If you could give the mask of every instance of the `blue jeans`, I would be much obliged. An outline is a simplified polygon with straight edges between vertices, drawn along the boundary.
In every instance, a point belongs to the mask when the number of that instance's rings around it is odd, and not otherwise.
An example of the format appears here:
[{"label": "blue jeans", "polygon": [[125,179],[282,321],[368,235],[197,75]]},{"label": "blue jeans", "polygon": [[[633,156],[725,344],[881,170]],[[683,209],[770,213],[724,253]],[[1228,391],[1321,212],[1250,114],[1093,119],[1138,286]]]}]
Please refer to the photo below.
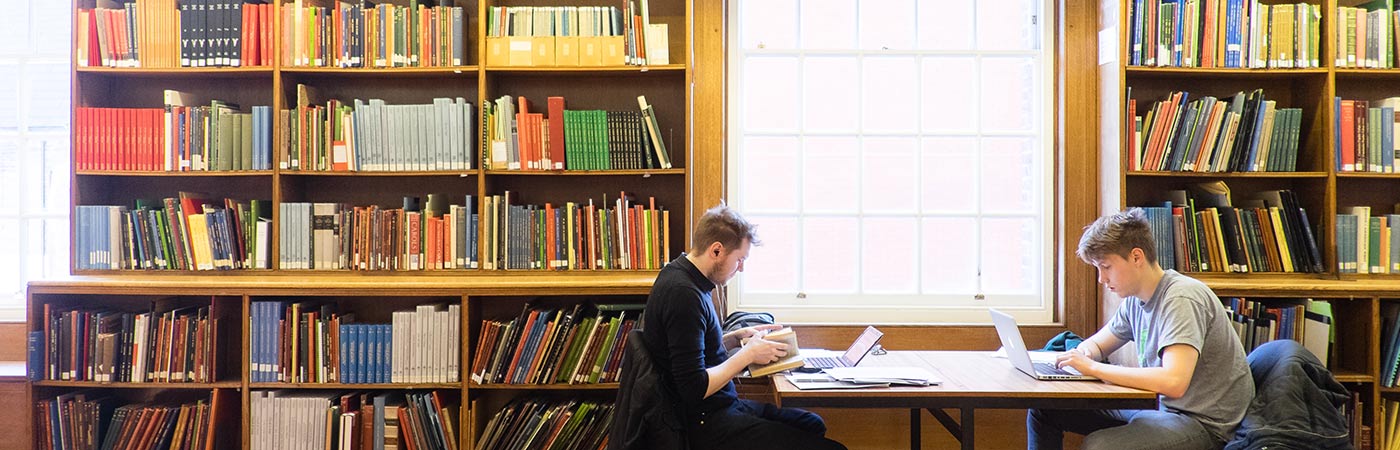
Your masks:
[{"label": "blue jeans", "polygon": [[826,426],[820,416],[804,410],[792,408],[780,408],[771,404],[740,399],[727,408],[702,415],[702,422],[688,431],[693,450],[708,450],[712,449],[741,450],[751,449],[760,450],[787,449],[820,450],[846,450],[846,446],[824,437]]},{"label": "blue jeans", "polygon": [[1225,443],[1216,438],[1198,421],[1186,415],[1157,410],[1039,410],[1031,409],[1027,415],[1028,448],[1032,450],[1058,450],[1063,448],[1064,431],[1085,435],[1082,450],[1131,450],[1140,449],[1221,450]]}]

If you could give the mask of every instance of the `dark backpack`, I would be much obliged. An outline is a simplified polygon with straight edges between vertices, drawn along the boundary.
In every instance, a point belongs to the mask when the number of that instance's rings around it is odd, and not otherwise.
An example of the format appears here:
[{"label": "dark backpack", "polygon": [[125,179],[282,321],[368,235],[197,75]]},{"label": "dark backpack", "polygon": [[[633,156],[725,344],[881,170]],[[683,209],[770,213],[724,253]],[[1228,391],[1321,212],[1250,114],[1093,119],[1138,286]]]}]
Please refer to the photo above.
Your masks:
[{"label": "dark backpack", "polygon": [[723,331],[726,333],[743,328],[758,325],[776,323],[772,314],[764,312],[753,312],[735,311],[727,316],[723,323]]}]

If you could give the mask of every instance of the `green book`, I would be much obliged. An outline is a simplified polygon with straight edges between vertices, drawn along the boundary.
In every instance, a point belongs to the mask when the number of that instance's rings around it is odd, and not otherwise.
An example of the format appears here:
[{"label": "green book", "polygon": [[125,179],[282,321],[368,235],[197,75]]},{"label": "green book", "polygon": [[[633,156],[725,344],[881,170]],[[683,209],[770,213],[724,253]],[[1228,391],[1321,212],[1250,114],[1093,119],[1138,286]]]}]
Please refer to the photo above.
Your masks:
[{"label": "green book", "polygon": [[608,333],[598,354],[588,378],[588,383],[597,383],[602,373],[617,342],[617,338],[623,321],[622,318],[626,315],[625,311],[621,316],[610,318],[609,323]]}]

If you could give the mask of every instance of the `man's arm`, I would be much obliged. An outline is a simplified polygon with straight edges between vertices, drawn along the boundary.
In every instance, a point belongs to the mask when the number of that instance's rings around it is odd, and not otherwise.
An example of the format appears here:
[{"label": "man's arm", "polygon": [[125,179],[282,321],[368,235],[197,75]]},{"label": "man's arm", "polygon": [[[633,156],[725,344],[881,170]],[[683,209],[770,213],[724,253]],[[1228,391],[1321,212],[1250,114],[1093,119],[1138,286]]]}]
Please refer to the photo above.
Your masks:
[{"label": "man's arm", "polygon": [[732,379],[740,374],[751,364],[758,362],[768,363],[774,361],[786,355],[786,344],[760,339],[750,339],[739,351],[718,366],[707,368],[708,384],[704,397],[707,398],[720,390]]},{"label": "man's arm", "polygon": [[1093,361],[1078,352],[1067,352],[1059,357],[1059,366],[1071,366],[1083,373],[1114,384],[1152,391],[1170,398],[1178,398],[1184,395],[1191,381],[1199,355],[1198,349],[1186,344],[1174,344],[1163,349],[1161,357],[1162,367],[1126,367]]},{"label": "man's arm", "polygon": [[1106,326],[1087,339],[1083,340],[1076,350],[1095,361],[1104,361],[1107,355],[1111,354],[1127,343],[1119,338]]}]

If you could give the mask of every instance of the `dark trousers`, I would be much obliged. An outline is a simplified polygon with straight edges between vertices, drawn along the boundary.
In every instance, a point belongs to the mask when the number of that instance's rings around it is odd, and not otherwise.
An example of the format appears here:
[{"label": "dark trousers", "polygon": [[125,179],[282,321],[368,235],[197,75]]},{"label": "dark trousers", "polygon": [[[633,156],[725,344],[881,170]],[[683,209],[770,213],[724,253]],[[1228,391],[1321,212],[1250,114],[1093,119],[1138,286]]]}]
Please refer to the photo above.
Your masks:
[{"label": "dark trousers", "polygon": [[743,450],[747,449],[762,450],[785,449],[820,450],[846,450],[845,446],[835,441],[825,438],[826,427],[821,417],[808,411],[792,408],[780,408],[771,404],[739,399],[728,408],[702,415],[701,423],[688,431],[693,450]]}]

